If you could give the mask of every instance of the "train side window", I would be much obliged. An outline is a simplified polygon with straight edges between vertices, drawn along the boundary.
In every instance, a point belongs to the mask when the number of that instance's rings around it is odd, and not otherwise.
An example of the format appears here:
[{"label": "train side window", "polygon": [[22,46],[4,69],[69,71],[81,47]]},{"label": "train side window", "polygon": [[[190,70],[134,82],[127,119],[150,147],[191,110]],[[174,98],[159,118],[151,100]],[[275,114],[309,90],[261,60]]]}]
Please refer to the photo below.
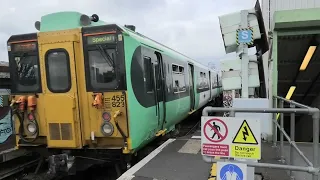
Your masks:
[{"label": "train side window", "polygon": [[60,93],[67,92],[70,90],[71,86],[70,68],[69,55],[67,51],[63,49],[52,49],[54,50],[49,50],[46,54],[46,73],[48,88],[51,92]]},{"label": "train side window", "polygon": [[203,79],[204,75],[203,72],[200,72],[200,75],[198,79],[199,83],[199,88],[197,89],[203,89],[203,85],[204,87],[203,83],[204,83]]},{"label": "train side window", "polygon": [[208,88],[209,86],[208,79],[205,72],[204,74],[203,72],[203,85],[204,87],[202,88]]},{"label": "train side window", "polygon": [[216,88],[217,84],[217,80],[215,76],[212,76],[211,81],[212,79],[212,89]]},{"label": "train side window", "polygon": [[146,57],[145,55],[144,60],[144,69],[145,83],[146,91],[149,92],[153,92],[154,87],[153,80],[153,71],[151,59],[150,57]]},{"label": "train side window", "polygon": [[173,82],[173,87],[174,93],[178,93],[185,92],[186,90],[185,75],[184,71],[184,67],[182,66],[177,65],[173,64],[172,67],[172,76],[173,80],[174,84]]}]

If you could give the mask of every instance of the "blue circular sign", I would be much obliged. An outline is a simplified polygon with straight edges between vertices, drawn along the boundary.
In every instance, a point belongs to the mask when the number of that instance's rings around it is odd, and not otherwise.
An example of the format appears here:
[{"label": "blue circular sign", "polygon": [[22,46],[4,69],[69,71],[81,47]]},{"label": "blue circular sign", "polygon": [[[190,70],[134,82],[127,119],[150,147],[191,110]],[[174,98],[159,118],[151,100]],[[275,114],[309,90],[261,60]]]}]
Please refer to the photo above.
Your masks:
[{"label": "blue circular sign", "polygon": [[243,180],[243,174],[242,170],[236,165],[234,164],[227,164],[223,166],[220,171],[220,179],[223,180]]}]

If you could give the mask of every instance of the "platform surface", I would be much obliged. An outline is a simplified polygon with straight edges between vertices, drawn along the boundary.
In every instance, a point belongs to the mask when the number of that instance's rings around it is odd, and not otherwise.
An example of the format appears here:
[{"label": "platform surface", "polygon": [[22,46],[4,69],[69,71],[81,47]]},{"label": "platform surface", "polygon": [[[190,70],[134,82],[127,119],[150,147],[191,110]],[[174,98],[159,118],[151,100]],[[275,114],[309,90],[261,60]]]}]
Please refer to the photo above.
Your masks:
[{"label": "platform surface", "polygon": [[[201,153],[201,134],[199,130],[193,134],[182,138],[173,139],[169,139],[146,157],[123,174],[118,180],[208,180],[212,165],[203,161]],[[264,176],[264,180],[291,180],[285,170],[281,170],[266,168],[255,168],[256,173],[260,173]],[[278,148],[272,148],[270,143],[262,143],[262,158],[260,162],[279,164]],[[261,179],[258,175],[254,179]]]},{"label": "platform surface", "polygon": [[[300,143],[298,142],[296,143],[298,147],[308,159],[312,162],[313,162],[313,144],[311,143]],[[297,172],[293,172],[294,176],[296,180],[302,179],[305,180],[312,180],[312,175],[309,173],[305,172],[301,172],[295,171]],[[307,164],[297,152],[298,151],[294,151],[294,155],[295,159],[294,158],[293,163],[294,165],[303,166],[307,166]],[[286,160],[289,161],[290,155],[289,143],[285,143],[284,151]],[[320,161],[320,155],[318,161],[319,163]],[[320,176],[317,178],[320,180]],[[319,155],[320,153],[320,148],[319,150]]]},{"label": "platform surface", "polygon": [[208,179],[210,169],[212,165],[203,161],[200,149],[201,139],[170,139],[167,141],[158,148],[137,164],[130,169],[119,178],[119,180],[129,179],[136,180],[150,180],[154,179],[161,180],[197,180]]}]

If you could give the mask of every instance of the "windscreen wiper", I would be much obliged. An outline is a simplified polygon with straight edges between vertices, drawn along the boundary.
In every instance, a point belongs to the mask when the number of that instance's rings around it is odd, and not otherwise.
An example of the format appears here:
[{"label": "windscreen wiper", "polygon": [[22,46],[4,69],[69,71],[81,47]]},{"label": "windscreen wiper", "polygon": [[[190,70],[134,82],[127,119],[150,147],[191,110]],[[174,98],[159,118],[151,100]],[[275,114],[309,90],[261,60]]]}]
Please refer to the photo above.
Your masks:
[{"label": "windscreen wiper", "polygon": [[113,61],[112,60],[108,54],[109,53],[104,52],[106,51],[100,46],[102,45],[95,45],[97,46],[99,51],[104,59],[109,65],[111,67],[115,67],[113,65]]}]

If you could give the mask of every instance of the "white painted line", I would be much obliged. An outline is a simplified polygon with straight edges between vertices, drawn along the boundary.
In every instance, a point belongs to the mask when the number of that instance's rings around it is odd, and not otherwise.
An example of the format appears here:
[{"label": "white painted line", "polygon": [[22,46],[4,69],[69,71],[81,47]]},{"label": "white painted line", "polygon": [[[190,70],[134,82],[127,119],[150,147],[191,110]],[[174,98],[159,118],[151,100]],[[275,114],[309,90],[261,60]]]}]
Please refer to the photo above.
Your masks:
[{"label": "white painted line", "polygon": [[191,139],[201,139],[201,136],[192,136]]},{"label": "white painted line", "polygon": [[147,156],[140,161],[135,165],[128,170],[120,176],[117,180],[130,180],[129,178],[133,179],[132,178],[134,177],[134,173],[135,173],[151,160],[163,150],[163,148],[164,148],[177,139],[169,139],[160,146],[153,151]]}]

